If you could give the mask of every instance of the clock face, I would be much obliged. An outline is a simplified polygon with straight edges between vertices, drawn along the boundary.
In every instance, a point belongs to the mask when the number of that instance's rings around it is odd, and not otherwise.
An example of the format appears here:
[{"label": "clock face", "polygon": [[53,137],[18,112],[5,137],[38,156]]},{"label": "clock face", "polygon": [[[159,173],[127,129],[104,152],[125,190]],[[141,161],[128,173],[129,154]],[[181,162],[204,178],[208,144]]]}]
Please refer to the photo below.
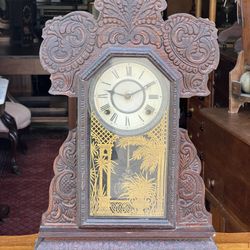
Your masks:
[{"label": "clock face", "polygon": [[136,135],[144,133],[154,127],[161,119],[166,108],[168,96],[167,85],[168,80],[164,76],[147,58],[139,58],[125,57],[123,58],[114,58],[107,62],[106,64],[93,81],[90,90],[91,109],[92,108],[96,115],[107,129],[119,135]]}]

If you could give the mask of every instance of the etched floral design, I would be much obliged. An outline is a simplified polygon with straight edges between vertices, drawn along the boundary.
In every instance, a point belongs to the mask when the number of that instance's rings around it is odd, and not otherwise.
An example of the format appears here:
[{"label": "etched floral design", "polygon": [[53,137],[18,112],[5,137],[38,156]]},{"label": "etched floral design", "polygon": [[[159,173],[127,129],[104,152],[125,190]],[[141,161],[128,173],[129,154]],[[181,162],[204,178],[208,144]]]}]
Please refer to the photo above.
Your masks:
[{"label": "etched floral design", "polygon": [[105,128],[93,113],[91,117],[91,143],[90,152],[91,156],[90,161],[90,214],[96,216],[148,216],[162,216],[164,210],[162,205],[165,199],[164,187],[166,180],[163,176],[166,170],[166,151],[167,146],[166,142],[167,132],[167,115],[164,116],[159,124],[144,135],[136,136],[128,136],[122,137],[113,134]]}]

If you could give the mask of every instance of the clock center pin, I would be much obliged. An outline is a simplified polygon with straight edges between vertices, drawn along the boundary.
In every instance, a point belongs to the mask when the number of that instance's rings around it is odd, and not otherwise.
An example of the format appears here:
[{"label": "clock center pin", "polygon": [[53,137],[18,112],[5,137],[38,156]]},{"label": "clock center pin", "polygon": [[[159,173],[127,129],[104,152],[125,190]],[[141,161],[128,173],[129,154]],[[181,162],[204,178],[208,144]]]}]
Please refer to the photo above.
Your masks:
[{"label": "clock center pin", "polygon": [[130,100],[132,96],[131,95],[130,93],[126,93],[124,96],[126,100]]}]

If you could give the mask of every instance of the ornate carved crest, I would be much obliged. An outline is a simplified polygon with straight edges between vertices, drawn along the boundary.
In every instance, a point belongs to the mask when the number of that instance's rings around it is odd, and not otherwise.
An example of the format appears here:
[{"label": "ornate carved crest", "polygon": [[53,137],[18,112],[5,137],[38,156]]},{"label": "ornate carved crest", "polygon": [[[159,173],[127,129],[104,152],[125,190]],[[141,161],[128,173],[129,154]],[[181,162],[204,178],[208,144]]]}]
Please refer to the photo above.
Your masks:
[{"label": "ornate carved crest", "polygon": [[95,7],[100,13],[97,21],[91,14],[80,11],[68,14],[64,17],[57,17],[52,20],[47,22],[43,34],[44,41],[41,46],[40,55],[43,67],[51,73],[52,86],[50,90],[51,94],[62,94],[70,96],[76,96],[76,77],[79,69],[87,64],[87,60],[95,60],[102,51],[111,46],[124,47],[129,45],[140,48],[146,47],[160,53],[163,46],[166,53],[163,57],[166,63],[171,63],[183,76],[183,81],[180,87],[180,97],[190,97],[196,95],[200,95],[204,96],[209,94],[207,87],[208,74],[217,67],[219,59],[218,55],[219,51],[217,40],[217,30],[214,24],[208,20],[198,19],[188,14],[178,14],[171,16],[164,22],[161,16],[161,12],[167,7],[166,0],[96,0]]},{"label": "ornate carved crest", "polygon": [[219,50],[217,40],[217,30],[213,22],[199,18],[199,19],[187,14],[177,14],[170,17],[164,24],[164,44],[165,50],[168,55],[169,59],[176,68],[182,73],[184,81],[181,87],[181,97],[190,97],[194,95],[208,95],[209,93],[207,86],[208,74],[217,67],[219,60],[218,53],[219,55]]},{"label": "ornate carved crest", "polygon": [[137,1],[131,0],[126,1],[112,0],[96,0],[95,5],[96,9],[100,11],[100,16],[98,20],[98,37],[97,41],[99,48],[106,44],[125,44],[129,42],[135,45],[145,44],[146,45],[150,44],[160,48],[162,45],[162,32],[161,28],[162,24],[161,12],[166,8],[166,0],[161,0],[145,1],[141,0]]},{"label": "ornate carved crest", "polygon": [[43,36],[44,40],[40,50],[40,57],[43,68],[52,74],[51,81],[52,79],[52,86],[50,92],[54,94],[64,94],[70,96],[75,96],[74,77],[79,68],[89,57],[93,51],[96,37],[97,26],[96,21],[91,14],[84,12],[76,12],[68,14],[64,17],[56,17],[52,20],[48,21],[44,30],[43,31]]}]

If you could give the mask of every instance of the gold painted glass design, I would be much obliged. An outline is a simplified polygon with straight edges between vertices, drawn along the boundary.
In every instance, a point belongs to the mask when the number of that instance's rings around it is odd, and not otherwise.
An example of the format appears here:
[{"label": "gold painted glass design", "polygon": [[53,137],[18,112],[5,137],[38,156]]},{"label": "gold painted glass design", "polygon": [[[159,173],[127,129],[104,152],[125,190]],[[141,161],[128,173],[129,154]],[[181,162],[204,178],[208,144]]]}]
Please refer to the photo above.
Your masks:
[{"label": "gold painted glass design", "polygon": [[96,117],[92,113],[91,122],[91,152],[90,175],[90,216],[135,217],[156,217],[163,218],[165,215],[165,207],[166,203],[165,198],[167,175],[167,161],[166,154],[168,147],[167,143],[168,127],[168,115],[166,114],[159,124],[153,129],[144,135],[128,137],[120,137],[114,134],[103,127]]},{"label": "gold painted glass design", "polygon": [[[95,218],[101,217],[118,218],[164,218],[166,214],[166,198],[168,155],[169,101],[169,95],[170,83],[152,64],[145,59],[135,61],[129,58],[110,61],[92,84],[90,91],[91,120],[90,125],[90,169],[89,216]],[[116,120],[111,121],[115,112],[118,116]],[[146,109],[150,104],[152,108],[150,112]],[[133,104],[138,105],[133,110]],[[145,79],[140,75],[145,74]],[[140,121],[139,117],[144,119]]]}]

